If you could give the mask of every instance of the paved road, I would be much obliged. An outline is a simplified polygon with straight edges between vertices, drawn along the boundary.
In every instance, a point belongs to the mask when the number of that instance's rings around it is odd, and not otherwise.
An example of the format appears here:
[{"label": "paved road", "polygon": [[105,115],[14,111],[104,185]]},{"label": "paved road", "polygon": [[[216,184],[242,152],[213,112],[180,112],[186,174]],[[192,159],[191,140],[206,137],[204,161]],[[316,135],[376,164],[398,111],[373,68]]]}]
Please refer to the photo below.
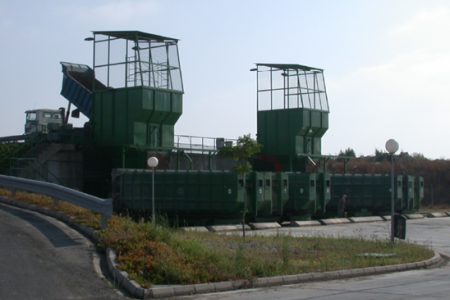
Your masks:
[{"label": "paved road", "polygon": [[[445,265],[441,267],[424,270],[419,270],[350,279],[307,283],[286,286],[211,294],[180,297],[176,299],[213,299],[230,300],[234,299],[244,300],[277,299],[284,300],[313,299],[317,300],[324,299],[348,300],[375,299],[450,299],[450,266]],[[410,240],[429,245],[436,251],[450,257],[450,218],[407,220],[407,236]],[[345,235],[364,235],[369,237],[375,235],[388,237],[390,232],[388,222],[372,223],[352,224],[291,229],[283,228],[281,232],[290,232],[294,235],[322,234]],[[259,234],[275,234],[274,230],[257,232]]]},{"label": "paved road", "polygon": [[81,235],[57,220],[36,213],[6,205],[0,203],[0,299],[9,300],[28,299],[32,300],[69,299],[126,299],[120,295],[103,279],[96,273],[93,262],[93,254],[91,243]]}]

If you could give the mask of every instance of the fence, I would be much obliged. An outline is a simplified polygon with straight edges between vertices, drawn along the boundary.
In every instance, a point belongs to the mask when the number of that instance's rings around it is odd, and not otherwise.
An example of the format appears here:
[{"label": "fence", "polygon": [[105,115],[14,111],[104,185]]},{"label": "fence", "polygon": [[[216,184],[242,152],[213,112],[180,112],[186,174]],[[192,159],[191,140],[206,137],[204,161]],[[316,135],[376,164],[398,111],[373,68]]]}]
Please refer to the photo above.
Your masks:
[{"label": "fence", "polygon": [[10,187],[12,196],[14,195],[16,189],[24,190],[46,195],[53,198],[55,206],[58,204],[58,200],[62,200],[94,211],[101,214],[101,228],[104,229],[107,227],[107,219],[111,217],[113,207],[112,204],[112,199],[103,199],[77,191],[61,186],[56,184],[21,178],[2,175],[0,175],[0,186]]}]

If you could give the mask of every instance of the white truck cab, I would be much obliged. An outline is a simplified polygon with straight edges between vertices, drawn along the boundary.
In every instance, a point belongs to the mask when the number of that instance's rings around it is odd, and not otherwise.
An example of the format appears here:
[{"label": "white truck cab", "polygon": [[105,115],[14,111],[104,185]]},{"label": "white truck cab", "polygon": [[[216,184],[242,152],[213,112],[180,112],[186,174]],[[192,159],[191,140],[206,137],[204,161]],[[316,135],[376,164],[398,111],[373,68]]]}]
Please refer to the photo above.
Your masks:
[{"label": "white truck cab", "polygon": [[62,125],[64,118],[64,108],[57,110],[47,109],[43,109],[29,110],[24,113],[26,113],[25,134],[37,132],[42,132],[47,133],[48,124],[55,124]]}]

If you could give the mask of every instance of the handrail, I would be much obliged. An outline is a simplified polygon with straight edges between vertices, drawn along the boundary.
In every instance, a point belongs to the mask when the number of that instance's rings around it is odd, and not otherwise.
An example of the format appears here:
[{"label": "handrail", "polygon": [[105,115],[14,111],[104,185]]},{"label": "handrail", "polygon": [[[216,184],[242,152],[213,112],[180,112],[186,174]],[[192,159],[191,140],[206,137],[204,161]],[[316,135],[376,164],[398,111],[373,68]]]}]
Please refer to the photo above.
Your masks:
[{"label": "handrail", "polygon": [[18,135],[12,136],[0,137],[0,142],[7,142],[16,141],[25,140],[33,138],[35,134],[31,133],[33,134],[28,134]]},{"label": "handrail", "polygon": [[[33,171],[34,178],[36,179],[36,175],[48,182],[48,175],[51,175],[57,182],[57,184],[63,186],[63,184],[59,178],[54,174],[41,162],[36,158],[16,158],[12,157],[14,158],[9,158],[11,162],[10,161],[10,166],[11,166],[15,163],[11,161],[15,161],[17,163],[21,161],[28,161],[28,163],[26,167],[18,168],[20,167],[9,167],[10,173],[11,176],[12,174],[11,170],[25,170],[29,168]],[[39,164],[46,172],[46,176],[45,176],[36,170],[30,163],[35,162]],[[27,173],[29,177],[31,174],[29,170]]]},{"label": "handrail", "polygon": [[[174,135],[174,143],[175,147],[179,150],[184,150],[199,151],[203,152],[205,151],[209,152],[218,151],[220,147],[230,144],[235,144],[237,140],[231,139],[220,138],[204,137],[194,136],[178,135]],[[218,143],[219,139],[221,141]]]},{"label": "handrail", "polygon": [[13,188],[11,192],[13,196],[16,189],[26,190],[29,191],[50,196],[55,199],[59,199],[94,211],[101,214],[101,229],[106,229],[107,225],[107,219],[111,217],[113,208],[112,199],[103,199],[68,188],[56,184],[10,176],[0,175],[0,186],[7,186]]}]

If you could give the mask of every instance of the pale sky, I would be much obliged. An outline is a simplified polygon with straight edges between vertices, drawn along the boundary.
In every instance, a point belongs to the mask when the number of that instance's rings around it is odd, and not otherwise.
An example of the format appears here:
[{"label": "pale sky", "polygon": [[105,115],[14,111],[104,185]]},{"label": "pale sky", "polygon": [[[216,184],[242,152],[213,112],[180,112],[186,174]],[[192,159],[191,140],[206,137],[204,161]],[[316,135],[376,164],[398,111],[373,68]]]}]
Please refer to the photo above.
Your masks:
[{"label": "pale sky", "polygon": [[[342,149],[353,148],[357,155],[372,155],[376,149],[384,150],[385,142],[391,138],[397,139],[402,151],[423,154],[429,158],[450,158],[450,144],[447,131],[450,124],[450,15],[450,1],[428,0],[342,0],[294,1],[236,0],[219,1],[211,0],[87,1],[44,0],[38,1],[0,0],[0,136],[16,135],[24,133],[25,111],[29,109],[67,107],[67,100],[60,95],[62,79],[60,61],[92,65],[92,44],[83,40],[93,31],[108,30],[136,30],[180,39],[179,50],[185,92],[183,113],[175,128],[175,134],[194,136],[236,138],[248,133],[256,137],[256,73],[248,71],[257,63],[293,63],[324,69],[330,109],[329,129],[322,139],[322,154],[336,154]],[[72,122],[81,127],[86,118]]]}]

